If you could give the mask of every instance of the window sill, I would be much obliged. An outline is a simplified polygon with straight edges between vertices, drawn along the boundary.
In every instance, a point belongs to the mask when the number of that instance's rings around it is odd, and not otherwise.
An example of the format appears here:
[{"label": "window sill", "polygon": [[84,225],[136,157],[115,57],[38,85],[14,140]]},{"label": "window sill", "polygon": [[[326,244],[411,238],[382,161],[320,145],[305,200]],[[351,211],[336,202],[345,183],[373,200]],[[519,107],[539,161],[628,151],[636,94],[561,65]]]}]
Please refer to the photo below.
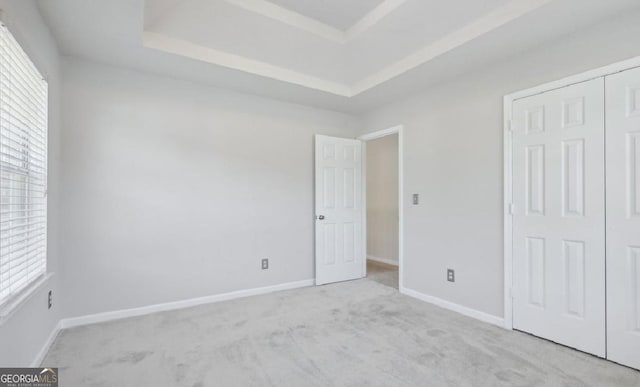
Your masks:
[{"label": "window sill", "polygon": [[42,287],[49,282],[50,278],[54,276],[54,273],[45,273],[19,293],[14,296],[8,301],[0,306],[0,325],[3,325],[10,317],[30,300]]}]

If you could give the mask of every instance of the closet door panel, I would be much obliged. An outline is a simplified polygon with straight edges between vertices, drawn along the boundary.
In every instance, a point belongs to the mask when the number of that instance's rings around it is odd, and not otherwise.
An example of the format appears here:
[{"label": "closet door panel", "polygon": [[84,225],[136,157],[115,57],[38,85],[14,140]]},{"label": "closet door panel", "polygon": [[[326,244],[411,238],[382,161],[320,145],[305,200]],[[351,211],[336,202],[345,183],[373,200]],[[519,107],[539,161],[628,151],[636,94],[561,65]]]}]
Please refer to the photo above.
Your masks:
[{"label": "closet door panel", "polygon": [[604,126],[604,79],[600,78],[515,101],[513,105],[513,184],[514,206],[513,231],[513,320],[514,328],[603,357],[605,356],[605,263]]},{"label": "closet door panel", "polygon": [[606,158],[607,220],[607,357],[611,360],[640,370],[640,69],[633,69],[606,77]]}]

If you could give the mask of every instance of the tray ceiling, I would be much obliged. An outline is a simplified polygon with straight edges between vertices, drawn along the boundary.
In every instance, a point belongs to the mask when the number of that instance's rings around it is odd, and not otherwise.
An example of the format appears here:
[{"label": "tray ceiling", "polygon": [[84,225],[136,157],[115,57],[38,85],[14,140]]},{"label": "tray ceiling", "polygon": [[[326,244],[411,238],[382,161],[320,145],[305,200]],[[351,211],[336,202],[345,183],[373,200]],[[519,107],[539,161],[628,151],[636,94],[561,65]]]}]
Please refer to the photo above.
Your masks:
[{"label": "tray ceiling", "polygon": [[73,0],[39,0],[38,5],[65,55],[207,83],[236,90],[340,110],[367,109],[369,99],[381,103],[391,101],[404,89],[408,90],[470,69],[477,65],[518,52],[625,10],[638,9],[637,0],[463,0],[192,0],[121,0],[99,1]]},{"label": "tray ceiling", "polygon": [[[345,97],[352,97],[378,85],[511,21],[546,4],[552,0],[450,0],[446,2],[427,0],[386,0],[382,2],[358,0],[346,8],[353,14],[353,7],[364,13],[356,24],[343,31],[266,0],[185,0],[168,6],[167,0],[145,0],[145,13],[152,15],[143,32],[143,44],[147,47],[311,88]],[[281,3],[296,4],[310,15],[314,9],[307,1],[281,0]],[[336,14],[340,7],[336,2],[326,0],[330,6]]]}]

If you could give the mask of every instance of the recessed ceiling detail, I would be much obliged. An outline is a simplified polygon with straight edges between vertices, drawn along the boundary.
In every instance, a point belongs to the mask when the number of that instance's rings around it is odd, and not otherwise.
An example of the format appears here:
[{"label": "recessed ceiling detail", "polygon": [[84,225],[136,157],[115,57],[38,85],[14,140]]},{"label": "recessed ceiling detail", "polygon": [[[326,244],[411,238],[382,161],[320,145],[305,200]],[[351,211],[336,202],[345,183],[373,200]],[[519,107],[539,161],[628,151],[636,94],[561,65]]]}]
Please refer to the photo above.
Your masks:
[{"label": "recessed ceiling detail", "polygon": [[152,32],[144,31],[143,36],[143,43],[147,47],[222,66],[298,85],[312,88],[340,96],[352,96],[352,90],[346,85],[329,81],[263,62],[194,44],[188,41],[173,38]]},{"label": "recessed ceiling detail", "polygon": [[[353,97],[434,59],[532,11],[537,9],[553,0],[491,0],[471,2],[464,0],[451,0],[446,3],[428,0],[354,0],[350,6],[339,0],[327,0],[323,2],[315,0],[146,0],[143,44],[149,48],[345,97]],[[319,7],[318,3],[326,4],[328,8]],[[339,13],[343,7],[348,11],[343,14]],[[457,6],[467,4],[463,11]]]},{"label": "recessed ceiling detail", "polygon": [[355,24],[367,14],[386,0],[284,0],[268,0],[272,3],[332,26],[342,31],[346,31]]},{"label": "recessed ceiling detail", "polygon": [[588,36],[599,36],[598,28],[613,30],[612,35],[636,36],[640,6],[637,0],[268,0],[118,0],[98,1],[76,0],[35,0],[40,12],[55,38],[62,55],[265,97],[344,112],[360,112],[386,104],[471,71],[545,45],[574,38],[575,31],[583,31]]}]

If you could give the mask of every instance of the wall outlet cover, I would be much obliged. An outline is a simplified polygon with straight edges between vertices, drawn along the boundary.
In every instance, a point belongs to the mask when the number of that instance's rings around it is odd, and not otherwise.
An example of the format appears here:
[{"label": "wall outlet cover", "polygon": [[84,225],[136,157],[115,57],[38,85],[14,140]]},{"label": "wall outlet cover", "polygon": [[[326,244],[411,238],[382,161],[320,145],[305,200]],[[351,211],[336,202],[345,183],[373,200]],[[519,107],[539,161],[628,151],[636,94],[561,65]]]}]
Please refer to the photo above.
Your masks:
[{"label": "wall outlet cover", "polygon": [[451,282],[455,282],[455,271],[452,269],[447,269],[447,281]]}]

